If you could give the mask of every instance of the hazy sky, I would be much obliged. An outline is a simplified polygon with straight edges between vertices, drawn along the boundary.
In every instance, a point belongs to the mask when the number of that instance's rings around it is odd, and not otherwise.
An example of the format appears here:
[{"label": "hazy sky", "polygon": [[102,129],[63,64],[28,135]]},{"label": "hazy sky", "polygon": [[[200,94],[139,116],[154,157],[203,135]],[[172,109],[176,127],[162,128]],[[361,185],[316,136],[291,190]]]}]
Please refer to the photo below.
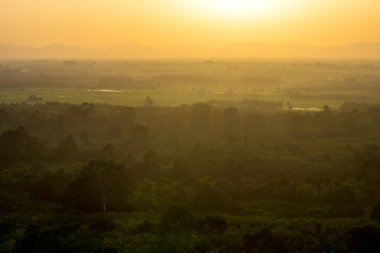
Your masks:
[{"label": "hazy sky", "polygon": [[218,46],[236,42],[268,42],[272,43],[283,42],[319,45],[330,45],[345,44],[361,41],[380,41],[380,0],[237,0],[0,0],[0,42],[33,45],[42,45],[54,42],[86,46],[104,46],[128,41],[155,46],[171,45]]}]

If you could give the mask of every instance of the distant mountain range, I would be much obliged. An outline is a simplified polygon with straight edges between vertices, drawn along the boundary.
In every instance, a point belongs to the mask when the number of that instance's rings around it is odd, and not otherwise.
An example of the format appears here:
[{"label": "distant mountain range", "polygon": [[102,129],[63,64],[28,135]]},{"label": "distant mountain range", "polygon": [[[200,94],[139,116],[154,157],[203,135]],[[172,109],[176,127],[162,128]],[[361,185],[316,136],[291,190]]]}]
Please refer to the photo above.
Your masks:
[{"label": "distant mountain range", "polygon": [[188,46],[170,47],[163,47],[145,46],[132,43],[126,43],[100,48],[87,48],[56,43],[50,44],[40,47],[27,46],[10,44],[0,43],[0,58],[4,59],[27,58],[51,58],[62,59],[85,58],[128,58],[132,59],[139,58],[151,59],[158,58],[380,58],[380,42],[361,42],[347,45],[328,47],[320,47],[297,44],[281,43],[276,44],[270,43],[238,43],[227,45],[223,47],[192,47]]}]

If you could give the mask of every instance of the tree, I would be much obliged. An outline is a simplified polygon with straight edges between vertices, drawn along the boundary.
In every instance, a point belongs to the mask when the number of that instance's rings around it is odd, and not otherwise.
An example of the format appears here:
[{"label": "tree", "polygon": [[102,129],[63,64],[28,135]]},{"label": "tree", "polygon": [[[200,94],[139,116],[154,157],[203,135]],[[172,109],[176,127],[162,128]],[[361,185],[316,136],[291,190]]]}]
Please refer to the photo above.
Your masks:
[{"label": "tree", "polygon": [[371,253],[380,252],[380,229],[375,227],[369,226],[365,226],[367,227],[355,227],[351,229],[347,232],[347,240],[348,248],[350,249],[349,252],[357,253],[362,252]]},{"label": "tree", "polygon": [[278,253],[287,252],[287,249],[285,248],[285,244],[282,239],[274,235],[271,229],[264,228],[258,233],[253,235],[249,234],[244,235],[243,238],[243,252],[248,252],[269,253],[273,252],[274,253]]},{"label": "tree", "polygon": [[331,110],[329,106],[328,105],[324,105],[322,109],[323,109],[323,113],[329,115],[331,115]]},{"label": "tree", "polygon": [[371,219],[378,221],[380,221],[380,201],[377,201],[375,205],[372,207],[371,214]]},{"label": "tree", "polygon": [[19,162],[35,161],[41,159],[45,151],[46,145],[40,140],[34,137],[31,137],[26,129],[22,127],[19,127],[15,130],[10,130],[3,132],[0,136],[0,165],[5,165],[7,166]]},{"label": "tree", "polygon": [[114,125],[113,126],[109,126],[106,131],[106,139],[108,140],[112,140],[121,139],[123,135],[123,132],[120,126]]},{"label": "tree", "polygon": [[60,161],[66,161],[72,159],[75,153],[77,152],[78,148],[77,144],[75,140],[72,135],[68,134],[65,138],[63,138],[55,149],[55,158]]},{"label": "tree", "polygon": [[153,99],[148,96],[145,98],[145,102],[144,104],[146,108],[152,108],[154,106],[154,102]]},{"label": "tree", "polygon": [[225,109],[224,114],[223,128],[225,138],[228,140],[231,140],[237,137],[240,133],[241,122],[240,115],[237,109],[235,108],[230,107],[230,108]]},{"label": "tree", "polygon": [[196,133],[203,133],[207,131],[209,127],[211,110],[212,106],[203,103],[200,103],[193,105],[192,116],[191,126],[192,130]]},{"label": "tree", "polygon": [[122,124],[125,124],[126,126],[130,126],[137,123],[137,119],[138,119],[135,109],[132,107],[130,107],[126,106],[128,107],[124,107],[121,109],[122,119]]},{"label": "tree", "polygon": [[338,205],[355,205],[356,203],[356,197],[355,192],[353,192],[349,186],[342,186],[344,187],[339,187],[334,193],[332,196],[332,198],[333,204]]},{"label": "tree", "polygon": [[161,169],[159,159],[156,153],[152,150],[151,150],[144,155],[140,164],[139,174],[144,177],[150,177],[158,175]]},{"label": "tree", "polygon": [[83,118],[87,118],[90,114],[94,113],[95,109],[95,106],[91,103],[84,103],[80,105],[74,105],[70,107],[67,113],[68,115],[75,116],[79,116]]},{"label": "tree", "polygon": [[164,228],[168,230],[183,230],[190,229],[192,226],[194,220],[194,216],[192,214],[186,207],[180,206],[171,206],[162,217],[161,221]]},{"label": "tree", "polygon": [[149,137],[148,130],[144,125],[140,124],[139,124],[135,126],[130,128],[130,138],[129,138],[131,142],[139,143],[140,142],[144,142],[148,140],[148,135]]},{"label": "tree", "polygon": [[225,210],[226,205],[227,207],[226,197],[224,194],[218,191],[212,186],[208,184],[203,184],[196,189],[196,193],[195,193],[193,206],[198,210],[205,211],[216,211]]},{"label": "tree", "polygon": [[368,146],[365,151],[361,156],[359,159],[361,160],[357,170],[356,175],[358,179],[366,181],[367,183],[377,185],[380,181],[380,160],[378,159],[379,155],[377,151],[376,150],[375,146]]},{"label": "tree", "polygon": [[109,161],[93,160],[83,167],[78,178],[75,179],[68,187],[66,191],[66,201],[74,207],[86,211],[98,211],[102,210],[104,213],[110,210],[118,211],[127,209],[128,203],[128,198],[133,189],[133,185],[130,172],[121,164],[116,163]]},{"label": "tree", "polygon": [[61,203],[64,192],[67,185],[69,181],[69,178],[64,172],[61,171],[57,172],[48,172],[42,177],[36,181],[35,186],[33,190],[33,196],[42,201],[53,203]]},{"label": "tree", "polygon": [[320,119],[322,124],[327,125],[331,124],[333,119],[332,116],[332,112],[329,106],[327,105],[325,105],[324,107],[323,105],[322,112],[320,112]]},{"label": "tree", "polygon": [[108,161],[112,160],[116,160],[114,159],[117,158],[118,155],[115,148],[112,144],[108,143],[100,150],[99,155],[99,159],[102,160]]},{"label": "tree", "polygon": [[219,216],[208,216],[203,220],[201,222],[201,230],[208,233],[210,232],[213,233],[222,234],[227,230],[228,226],[228,225],[224,218],[223,218]]},{"label": "tree", "polygon": [[189,175],[190,169],[189,171],[189,167],[188,163],[183,159],[179,158],[174,161],[173,166],[171,172],[171,174],[174,178],[179,179],[183,179]]},{"label": "tree", "polygon": [[293,110],[293,108],[292,104],[288,101],[286,104],[287,108],[289,112]]},{"label": "tree", "polygon": [[81,143],[82,145],[89,146],[91,143],[89,136],[87,132],[88,131],[83,131],[80,137]]}]

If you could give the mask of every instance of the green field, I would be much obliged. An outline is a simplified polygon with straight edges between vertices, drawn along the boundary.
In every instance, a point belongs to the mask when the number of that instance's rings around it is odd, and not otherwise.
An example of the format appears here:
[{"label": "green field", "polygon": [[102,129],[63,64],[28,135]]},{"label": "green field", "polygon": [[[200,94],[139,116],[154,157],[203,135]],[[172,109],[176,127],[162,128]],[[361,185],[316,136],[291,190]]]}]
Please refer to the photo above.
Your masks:
[{"label": "green field", "polygon": [[380,103],[380,98],[376,97],[372,97],[364,101],[356,100],[350,100],[351,94],[347,92],[347,99],[323,99],[319,98],[315,99],[292,99],[279,93],[275,90],[271,90],[253,93],[242,89],[235,93],[226,95],[222,89],[216,89],[204,94],[200,94],[195,88],[182,89],[166,88],[151,90],[146,89],[122,90],[102,90],[94,89],[94,90],[79,88],[80,89],[66,88],[24,88],[20,89],[8,88],[3,88],[0,93],[0,103],[28,103],[28,96],[36,96],[43,99],[41,102],[57,102],[79,104],[86,102],[97,104],[124,105],[129,106],[143,106],[147,96],[151,97],[157,106],[178,106],[184,104],[191,104],[215,100],[232,101],[251,100],[255,100],[277,102],[284,102],[284,109],[289,101],[295,110],[313,110],[321,108],[325,105],[329,105],[332,108],[338,108],[343,102],[357,102]]},{"label": "green field", "polygon": [[46,101],[53,101],[79,104],[85,102],[104,104],[138,106],[143,106],[147,96],[151,97],[157,106],[175,106],[215,100],[231,101],[254,100],[276,102],[283,102],[285,106],[290,103],[294,109],[302,110],[307,109],[314,110],[322,107],[327,104],[332,108],[338,108],[342,103],[351,102],[380,103],[380,64],[376,61],[330,61],[320,62],[311,60],[295,61],[290,60],[238,62],[229,61],[211,62],[185,62],[163,61],[159,62],[103,61],[94,62],[86,61],[80,61],[76,67],[70,67],[64,66],[61,61],[21,61],[0,61],[0,103],[14,103],[25,102],[31,95],[39,97]]}]

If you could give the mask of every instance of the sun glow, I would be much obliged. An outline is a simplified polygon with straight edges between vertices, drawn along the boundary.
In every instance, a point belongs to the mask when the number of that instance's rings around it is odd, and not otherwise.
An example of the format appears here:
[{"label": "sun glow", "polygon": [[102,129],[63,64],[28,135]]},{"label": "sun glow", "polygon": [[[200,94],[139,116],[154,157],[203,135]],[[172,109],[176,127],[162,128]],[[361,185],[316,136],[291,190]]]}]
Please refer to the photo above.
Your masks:
[{"label": "sun glow", "polygon": [[232,18],[237,18],[260,17],[274,15],[285,8],[285,1],[277,0],[205,0],[197,0],[193,1],[193,7],[194,7],[208,15],[219,16],[223,18],[231,17]]}]

